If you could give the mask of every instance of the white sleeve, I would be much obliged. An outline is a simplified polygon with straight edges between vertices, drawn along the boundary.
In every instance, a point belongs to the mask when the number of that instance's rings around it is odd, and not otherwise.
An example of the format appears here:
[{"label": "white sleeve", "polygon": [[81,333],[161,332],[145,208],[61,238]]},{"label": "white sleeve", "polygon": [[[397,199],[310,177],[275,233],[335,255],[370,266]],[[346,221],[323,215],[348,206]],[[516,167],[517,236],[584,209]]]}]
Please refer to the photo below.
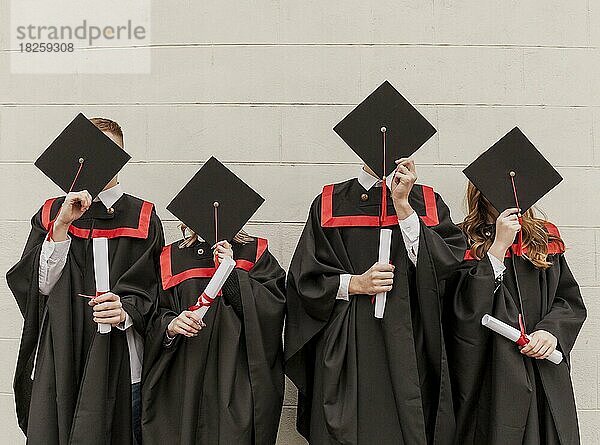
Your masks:
[{"label": "white sleeve", "polygon": [[506,268],[502,261],[501,261],[493,255],[488,252],[487,254],[489,259],[490,259],[491,264],[494,271],[494,275],[496,280],[502,277],[504,272]]},{"label": "white sleeve", "polygon": [[340,299],[344,300],[349,301],[349,286],[351,275],[349,274],[341,274],[340,277],[340,282],[338,290],[336,297],[336,299]]},{"label": "white sleeve", "polygon": [[403,220],[399,220],[399,226],[401,230],[403,240],[410,260],[416,266],[417,262],[419,243],[420,229],[419,218],[415,211],[412,214]]},{"label": "white sleeve", "polygon": [[71,240],[69,236],[66,241],[56,242],[49,240],[44,240],[40,254],[39,273],[39,291],[44,295],[48,295],[58,281],[65,266],[70,246]]},{"label": "white sleeve", "polygon": [[124,321],[116,326],[117,328],[118,329],[124,331],[133,326],[133,321],[127,312],[125,310],[126,316],[126,317]]},{"label": "white sleeve", "polygon": [[176,337],[176,336],[171,337],[168,332],[168,328],[166,331],[165,329],[165,338],[163,342],[163,346],[166,347],[170,347],[173,343]]}]

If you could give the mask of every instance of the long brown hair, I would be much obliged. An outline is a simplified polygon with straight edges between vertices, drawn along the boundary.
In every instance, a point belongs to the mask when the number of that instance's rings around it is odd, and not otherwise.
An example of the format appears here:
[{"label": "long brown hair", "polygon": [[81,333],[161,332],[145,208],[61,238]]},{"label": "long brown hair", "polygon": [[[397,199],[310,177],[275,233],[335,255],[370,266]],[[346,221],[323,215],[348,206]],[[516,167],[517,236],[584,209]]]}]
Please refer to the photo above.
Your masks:
[{"label": "long brown hair", "polygon": [[[186,224],[180,223],[179,227],[182,232],[184,240],[179,244],[179,248],[185,248],[191,246],[197,242],[200,238],[195,232],[185,225]],[[254,238],[241,229],[234,237],[232,241],[239,244],[246,244],[254,240]]]},{"label": "long brown hair", "polygon": [[[485,234],[491,221],[495,221],[498,214],[489,202],[470,181],[467,186],[466,201],[468,213],[461,226],[469,241],[471,253],[477,259],[483,258],[493,243],[493,237]],[[559,235],[550,234],[546,228],[547,220],[536,217],[534,210],[529,208],[522,216],[523,247],[527,249],[526,257],[536,268],[545,269],[553,264],[547,261],[548,253],[548,243],[555,242],[565,245]]]}]

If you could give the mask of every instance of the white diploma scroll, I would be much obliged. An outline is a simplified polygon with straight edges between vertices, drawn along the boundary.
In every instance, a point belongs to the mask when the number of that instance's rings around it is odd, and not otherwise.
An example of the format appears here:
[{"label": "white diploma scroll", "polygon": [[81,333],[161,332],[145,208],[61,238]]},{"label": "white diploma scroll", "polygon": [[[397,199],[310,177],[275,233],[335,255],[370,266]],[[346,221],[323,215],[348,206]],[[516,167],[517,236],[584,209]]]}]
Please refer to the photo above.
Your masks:
[{"label": "white diploma scroll", "polygon": [[[383,264],[389,264],[392,234],[392,229],[381,229],[380,231],[379,250],[378,263]],[[376,294],[375,301],[374,316],[379,319],[383,318],[385,309],[387,292],[383,292]]]},{"label": "white diploma scroll", "polygon": [[[215,273],[210,280],[201,297],[199,299],[198,303],[210,304],[211,301],[215,299],[229,276],[235,267],[236,261],[229,257],[225,257],[220,263]],[[202,319],[204,317],[210,306],[211,305],[201,305],[203,306],[193,312]],[[205,295],[208,296],[210,300],[206,300],[202,297]]]},{"label": "white diploma scroll", "polygon": [[[108,239],[106,238],[93,238],[93,250],[94,268],[96,288],[96,295],[102,294],[110,291],[109,266]],[[111,324],[98,324],[98,332],[102,334],[110,333],[111,329]]]},{"label": "white diploma scroll", "polygon": [[[517,329],[501,321],[490,315],[486,314],[482,317],[481,323],[482,325],[508,339],[516,343],[522,333]],[[546,359],[555,364],[560,364],[563,359],[563,355],[559,350],[555,349],[551,355]]]}]

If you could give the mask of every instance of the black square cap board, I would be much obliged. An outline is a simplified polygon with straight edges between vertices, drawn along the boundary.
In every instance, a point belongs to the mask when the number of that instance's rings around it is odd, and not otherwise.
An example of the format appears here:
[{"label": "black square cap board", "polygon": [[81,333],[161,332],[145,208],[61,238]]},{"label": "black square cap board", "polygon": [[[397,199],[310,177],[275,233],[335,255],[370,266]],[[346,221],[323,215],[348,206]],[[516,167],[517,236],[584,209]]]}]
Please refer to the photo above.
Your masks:
[{"label": "black square cap board", "polygon": [[462,171],[473,184],[494,207],[499,213],[508,208],[517,207],[517,200],[522,213],[528,210],[540,199],[561,182],[563,178],[552,166],[518,127],[515,127],[482,154],[466,168]]},{"label": "black square cap board", "polygon": [[114,142],[81,113],[76,116],[48,147],[35,162],[36,166],[65,192],[87,190],[94,199],[131,158],[121,147]]},{"label": "black square cap board", "polygon": [[334,127],[334,130],[361,159],[380,178],[396,169],[395,160],[411,156],[417,150],[436,133],[436,129],[429,123],[425,117],[386,80]]},{"label": "black square cap board", "polygon": [[211,157],[168,205],[167,209],[181,221],[205,240],[212,244],[222,240],[232,240],[254,214],[264,201],[262,197],[214,157]]}]

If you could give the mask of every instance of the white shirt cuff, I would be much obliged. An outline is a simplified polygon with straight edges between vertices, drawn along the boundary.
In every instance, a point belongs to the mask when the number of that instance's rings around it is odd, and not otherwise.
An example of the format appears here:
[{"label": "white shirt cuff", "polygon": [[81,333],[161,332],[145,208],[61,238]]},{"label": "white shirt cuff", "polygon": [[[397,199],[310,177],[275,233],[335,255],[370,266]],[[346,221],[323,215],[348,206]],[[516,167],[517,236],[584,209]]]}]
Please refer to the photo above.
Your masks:
[{"label": "white shirt cuff", "polygon": [[125,310],[126,316],[125,320],[117,325],[117,329],[124,331],[131,327],[133,325],[133,321],[127,312]]},{"label": "white shirt cuff", "polygon": [[39,292],[45,295],[48,295],[59,279],[65,266],[71,242],[71,238],[67,236],[67,240],[56,242],[52,240],[44,240],[40,254],[39,273]]},{"label": "white shirt cuff", "polygon": [[398,223],[401,230],[403,240],[410,260],[416,267],[417,261],[419,244],[420,228],[419,218],[414,210],[411,215],[402,220],[398,219]]},{"label": "white shirt cuff", "polygon": [[402,231],[410,241],[414,241],[418,240],[420,232],[420,227],[418,215],[413,211],[410,216],[402,220],[398,220],[400,228]]},{"label": "white shirt cuff", "polygon": [[171,337],[168,332],[168,330],[165,330],[165,338],[163,344],[164,347],[170,347],[174,341],[176,337],[176,336]]},{"label": "white shirt cuff", "polygon": [[341,274],[340,277],[340,282],[338,290],[336,297],[336,299],[339,299],[349,301],[349,286],[351,275],[349,274]]},{"label": "white shirt cuff", "polygon": [[503,274],[506,269],[505,265],[497,258],[493,255],[488,252],[487,254],[492,266],[494,273],[495,279],[501,278]]}]

